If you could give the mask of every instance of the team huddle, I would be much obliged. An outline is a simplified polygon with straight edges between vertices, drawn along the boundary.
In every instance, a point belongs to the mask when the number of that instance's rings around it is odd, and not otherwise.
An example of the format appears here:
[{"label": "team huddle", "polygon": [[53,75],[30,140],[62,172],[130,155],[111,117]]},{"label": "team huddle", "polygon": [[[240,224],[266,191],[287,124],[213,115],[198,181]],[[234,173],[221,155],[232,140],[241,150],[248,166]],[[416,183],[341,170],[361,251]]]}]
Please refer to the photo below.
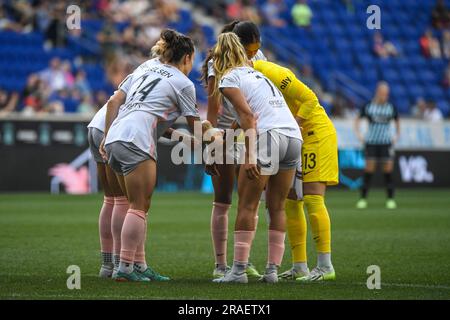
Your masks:
[{"label": "team huddle", "polygon": [[[230,140],[225,136],[231,128],[242,133],[233,139],[232,148],[224,144],[223,156],[234,160],[209,163],[204,168],[211,177],[214,188],[214,199],[211,217],[211,233],[215,259],[214,282],[221,283],[227,282],[247,283],[250,276],[264,282],[273,283],[286,279],[308,282],[334,280],[336,276],[331,260],[331,233],[330,220],[324,200],[326,186],[338,184],[337,136],[333,125],[318,101],[317,96],[288,69],[267,61],[260,49],[260,34],[256,25],[248,21],[236,21],[224,27],[204,63],[203,77],[208,93],[208,105],[207,120],[203,120],[203,132],[213,129],[222,133],[217,139]],[[105,195],[99,218],[99,227],[102,261],[100,276],[118,281],[167,281],[171,278],[157,272],[146,264],[145,245],[147,234],[147,216],[156,182],[157,142],[161,136],[171,138],[175,131],[171,126],[180,117],[185,117],[190,130],[194,132],[194,123],[201,121],[196,105],[195,87],[188,77],[194,61],[194,44],[190,38],[175,31],[166,29],[152,50],[152,57],[124,79],[114,94],[95,116],[88,126],[88,139]],[[250,253],[258,222],[258,213],[262,197],[269,219],[267,265],[261,275],[250,261]],[[237,215],[235,223],[233,264],[229,267],[227,258],[228,214],[236,181],[238,196]],[[310,271],[307,262],[306,244],[307,226],[304,205],[307,211],[317,253],[317,266]],[[292,254],[292,267],[283,273],[277,272],[284,256],[286,231]]]}]

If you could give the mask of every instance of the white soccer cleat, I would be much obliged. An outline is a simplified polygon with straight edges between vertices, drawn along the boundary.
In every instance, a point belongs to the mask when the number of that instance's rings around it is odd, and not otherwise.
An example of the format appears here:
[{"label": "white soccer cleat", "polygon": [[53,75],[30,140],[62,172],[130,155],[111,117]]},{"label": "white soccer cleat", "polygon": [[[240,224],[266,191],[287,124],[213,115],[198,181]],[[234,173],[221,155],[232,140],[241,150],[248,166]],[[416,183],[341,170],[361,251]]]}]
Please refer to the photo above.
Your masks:
[{"label": "white soccer cleat", "polygon": [[220,278],[224,276],[226,276],[224,275],[232,269],[228,266],[224,267],[216,267],[213,272],[213,275],[214,279]]},{"label": "white soccer cleat", "polygon": [[99,277],[102,278],[111,278],[113,273],[113,267],[106,265],[102,265],[100,270],[99,273]]},{"label": "white soccer cleat", "polygon": [[279,280],[280,279],[287,280],[294,280],[298,278],[305,277],[309,275],[309,270],[305,271],[297,270],[294,268],[292,268],[278,275]]},{"label": "white soccer cleat", "polygon": [[315,282],[326,281],[332,281],[336,280],[336,277],[334,267],[326,268],[317,267],[312,270],[308,276],[300,277],[296,279],[297,281],[305,283]]},{"label": "white soccer cleat", "polygon": [[277,283],[278,281],[278,277],[277,272],[271,272],[269,273],[265,273],[259,280],[260,282],[269,283]]},{"label": "white soccer cleat", "polygon": [[241,273],[235,273],[230,270],[230,271],[226,273],[223,277],[216,279],[213,280],[213,282],[218,283],[248,283],[248,278],[246,272],[244,271]]}]

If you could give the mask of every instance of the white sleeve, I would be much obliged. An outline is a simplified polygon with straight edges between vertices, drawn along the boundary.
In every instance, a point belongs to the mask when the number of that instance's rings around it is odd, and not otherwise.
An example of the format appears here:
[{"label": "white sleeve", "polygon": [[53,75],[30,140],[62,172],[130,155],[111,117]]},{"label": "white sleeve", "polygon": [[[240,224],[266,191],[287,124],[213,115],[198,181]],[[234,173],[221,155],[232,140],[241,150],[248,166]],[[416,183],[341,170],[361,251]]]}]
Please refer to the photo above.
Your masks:
[{"label": "white sleeve", "polygon": [[207,75],[208,79],[210,77],[215,77],[215,73],[213,65],[213,61],[211,58],[208,62],[208,71]]},{"label": "white sleeve", "polygon": [[267,61],[267,59],[264,54],[261,50],[258,50],[256,54],[252,59],[252,61],[263,60],[263,61]]},{"label": "white sleeve", "polygon": [[131,87],[132,83],[132,74],[130,74],[119,84],[118,89],[122,90],[124,93],[128,95],[128,93]]},{"label": "white sleeve", "polygon": [[240,81],[239,77],[235,72],[231,71],[222,78],[219,85],[219,89],[224,88],[240,88]]},{"label": "white sleeve", "polygon": [[178,105],[181,111],[181,115],[184,116],[194,116],[198,117],[199,116],[197,107],[196,102],[196,97],[195,88],[193,84],[191,82],[191,84],[182,89],[179,93],[177,97],[178,101]]}]

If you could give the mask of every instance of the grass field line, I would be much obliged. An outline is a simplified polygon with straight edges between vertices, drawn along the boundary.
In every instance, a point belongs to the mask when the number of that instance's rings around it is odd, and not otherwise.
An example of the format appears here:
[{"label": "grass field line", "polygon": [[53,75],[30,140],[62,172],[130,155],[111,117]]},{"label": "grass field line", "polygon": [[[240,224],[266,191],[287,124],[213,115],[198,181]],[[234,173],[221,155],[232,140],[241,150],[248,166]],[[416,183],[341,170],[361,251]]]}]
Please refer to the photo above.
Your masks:
[{"label": "grass field line", "polygon": [[[435,289],[450,290],[450,286],[440,285],[435,285],[419,284],[399,283],[389,283],[381,282],[381,287],[385,286],[388,287],[416,288],[427,289]],[[363,282],[359,282],[356,284],[361,285],[365,285],[367,284]]]}]

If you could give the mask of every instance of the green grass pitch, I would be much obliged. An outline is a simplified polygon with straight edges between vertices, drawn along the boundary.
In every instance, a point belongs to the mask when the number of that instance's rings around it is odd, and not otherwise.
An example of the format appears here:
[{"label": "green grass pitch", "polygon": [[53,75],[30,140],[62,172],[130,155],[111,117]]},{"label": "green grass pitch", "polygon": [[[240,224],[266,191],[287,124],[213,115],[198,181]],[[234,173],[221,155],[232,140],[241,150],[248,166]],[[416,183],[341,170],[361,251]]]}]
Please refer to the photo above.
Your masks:
[{"label": "green grass pitch", "polygon": [[[352,191],[330,190],[327,196],[327,204],[331,215],[333,260],[337,275],[336,282],[303,285],[293,282],[270,285],[253,282],[245,285],[211,283],[213,259],[209,228],[212,196],[195,193],[155,194],[149,216],[149,235],[147,241],[147,257],[151,266],[174,279],[168,283],[120,283],[97,278],[100,260],[97,221],[102,195],[80,196],[33,194],[0,195],[0,299],[7,299],[450,299],[450,190],[398,190],[398,210],[391,211],[384,209],[384,192],[374,190],[369,197],[369,209],[362,211],[353,208],[358,195]],[[266,221],[262,209],[258,230],[251,254],[251,261],[262,271],[266,260]],[[81,270],[81,290],[68,290],[66,284],[68,276],[66,270],[69,265],[78,265]],[[381,269],[381,290],[369,290],[366,285],[368,275],[366,271],[369,265],[378,265]],[[235,210],[233,205],[230,220],[229,263],[232,258],[232,235]],[[308,237],[309,266],[314,267],[315,255],[310,233]],[[288,244],[281,272],[291,264]]]}]

